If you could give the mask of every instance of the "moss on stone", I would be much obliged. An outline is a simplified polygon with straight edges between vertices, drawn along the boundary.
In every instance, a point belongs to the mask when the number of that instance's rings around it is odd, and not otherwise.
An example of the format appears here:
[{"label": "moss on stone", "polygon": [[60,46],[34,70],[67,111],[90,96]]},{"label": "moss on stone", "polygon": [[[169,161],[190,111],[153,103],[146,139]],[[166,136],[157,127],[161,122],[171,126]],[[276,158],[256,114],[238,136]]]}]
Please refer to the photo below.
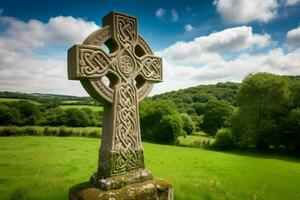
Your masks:
[{"label": "moss on stone", "polygon": [[141,183],[136,183],[128,185],[120,189],[115,190],[111,190],[105,191],[90,185],[91,184],[85,183],[77,185],[70,189],[69,195],[70,199],[83,200],[155,200],[169,200],[173,199],[172,194],[172,188],[171,184],[167,181],[162,179],[155,179],[145,181]]}]

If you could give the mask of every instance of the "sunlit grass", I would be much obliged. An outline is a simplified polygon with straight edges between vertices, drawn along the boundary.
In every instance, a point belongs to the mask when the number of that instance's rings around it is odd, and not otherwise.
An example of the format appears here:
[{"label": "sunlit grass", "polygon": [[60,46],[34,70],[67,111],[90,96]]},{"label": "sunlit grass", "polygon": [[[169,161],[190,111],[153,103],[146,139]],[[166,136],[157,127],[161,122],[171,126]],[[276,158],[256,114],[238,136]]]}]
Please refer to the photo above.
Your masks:
[{"label": "sunlit grass", "polygon": [[[220,152],[194,148],[144,143],[144,147],[146,167],[152,171],[155,176],[165,178],[172,182],[175,193],[175,199],[190,200],[204,200],[208,199],[217,200],[229,199],[244,200],[258,199],[275,200],[298,200],[300,195],[300,159],[282,156],[259,155],[246,153],[232,152]],[[66,137],[62,138],[56,137],[31,137],[0,137],[0,189],[1,199],[65,199],[69,187],[80,182],[87,181],[92,173],[97,169],[98,151],[100,139]]]}]

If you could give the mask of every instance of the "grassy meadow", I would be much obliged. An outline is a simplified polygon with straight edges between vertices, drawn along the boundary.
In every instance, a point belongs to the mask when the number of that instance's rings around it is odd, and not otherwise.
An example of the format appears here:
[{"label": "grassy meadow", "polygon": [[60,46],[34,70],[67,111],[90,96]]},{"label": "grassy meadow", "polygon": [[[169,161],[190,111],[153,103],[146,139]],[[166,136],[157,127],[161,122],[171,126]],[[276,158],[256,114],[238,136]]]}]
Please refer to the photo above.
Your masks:
[{"label": "grassy meadow", "polygon": [[0,98],[0,103],[3,102],[12,102],[23,101],[27,101],[36,105],[39,105],[40,103],[36,101],[25,99],[10,98]]},{"label": "grassy meadow", "polygon": [[[199,148],[193,148],[143,143],[144,147],[146,167],[152,171],[155,176],[170,180],[174,186],[175,200],[221,200],[225,199],[248,200],[252,199],[281,200],[285,199],[292,200],[300,199],[300,159],[282,156],[262,155],[234,152],[221,152],[206,150]],[[80,182],[87,181],[89,177],[97,169],[97,158],[100,139],[65,137],[39,137],[23,136],[21,137],[0,137],[0,189],[1,199],[66,199],[66,194],[69,187]]]},{"label": "grassy meadow", "polygon": [[96,112],[104,110],[102,109],[104,108],[100,106],[84,105],[60,105],[59,107],[62,109],[77,108],[75,109],[89,108],[94,111]]}]

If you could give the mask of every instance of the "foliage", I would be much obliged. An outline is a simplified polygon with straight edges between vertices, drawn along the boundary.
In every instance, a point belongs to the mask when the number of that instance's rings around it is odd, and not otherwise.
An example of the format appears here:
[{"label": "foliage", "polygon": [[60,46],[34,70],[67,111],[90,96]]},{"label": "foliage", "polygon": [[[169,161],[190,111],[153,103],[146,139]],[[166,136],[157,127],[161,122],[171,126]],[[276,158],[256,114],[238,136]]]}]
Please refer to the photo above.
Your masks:
[{"label": "foliage", "polygon": [[194,124],[192,120],[189,116],[188,114],[184,113],[182,113],[181,116],[183,123],[183,129],[186,133],[187,135],[191,135],[193,132],[195,128]]},{"label": "foliage", "polygon": [[206,104],[205,108],[203,120],[201,125],[201,129],[205,131],[207,133],[211,135],[215,135],[218,129],[226,126],[234,110],[233,106],[230,105],[230,103],[224,100],[211,100]]},{"label": "foliage", "polygon": [[239,143],[243,146],[255,145],[258,149],[265,149],[272,145],[276,146],[280,144],[280,135],[281,129],[278,125],[280,124],[281,120],[288,112],[288,108],[290,103],[289,98],[288,78],[266,73],[259,73],[255,75],[250,75],[244,79],[241,87],[237,96],[237,102],[239,106],[239,109],[233,118],[233,133]]},{"label": "foliage", "polygon": [[21,118],[19,110],[18,110],[15,108],[8,107],[8,106],[4,104],[0,104],[0,125],[8,125],[13,124],[17,125],[21,123]]},{"label": "foliage", "polygon": [[232,134],[230,129],[228,128],[222,128],[217,131],[214,146],[215,148],[221,150],[225,150],[230,149],[234,147],[234,138]]},{"label": "foliage", "polygon": [[0,125],[41,125],[60,126],[64,125],[69,126],[81,127],[94,126],[98,126],[102,125],[102,117],[101,112],[96,112],[92,110],[87,107],[83,107],[82,109],[69,108],[70,109],[60,109],[55,102],[44,104],[39,105],[26,101],[13,101],[9,102],[4,102],[0,103]]},{"label": "foliage", "polygon": [[285,119],[284,117],[282,124],[284,128],[280,136],[281,143],[285,145],[288,149],[297,151],[297,153],[300,153],[300,107],[298,108],[292,109],[289,113]]},{"label": "foliage", "polygon": [[173,102],[165,100],[155,101],[148,100],[146,99],[140,103],[140,119],[142,139],[149,140],[157,142],[166,143],[170,143],[174,142],[179,135],[183,133],[183,123],[181,117],[176,108]]},{"label": "foliage", "polygon": [[199,115],[203,114],[203,109],[206,103],[211,100],[227,100],[230,104],[235,105],[236,103],[236,94],[241,84],[237,83],[225,82],[227,83],[218,83],[214,85],[200,85],[195,87],[191,87],[186,89],[183,89],[176,91],[169,92],[154,96],[153,99],[161,100],[162,99],[169,100],[174,102],[177,108],[180,113],[187,113],[190,115],[195,114],[195,113]]},{"label": "foliage", "polygon": [[87,128],[88,129],[80,128],[74,128],[62,126],[56,127],[48,127],[24,126],[20,127],[16,126],[3,126],[5,127],[0,127],[0,137],[3,136],[22,136],[26,135],[35,136],[59,136],[64,137],[68,136],[77,137],[94,137],[99,138],[101,137],[101,133],[100,128],[95,129]]},{"label": "foliage", "polygon": [[294,109],[295,108],[300,107],[300,81],[299,79],[293,80],[295,79],[291,79],[289,82],[289,88],[291,92],[291,101]]}]

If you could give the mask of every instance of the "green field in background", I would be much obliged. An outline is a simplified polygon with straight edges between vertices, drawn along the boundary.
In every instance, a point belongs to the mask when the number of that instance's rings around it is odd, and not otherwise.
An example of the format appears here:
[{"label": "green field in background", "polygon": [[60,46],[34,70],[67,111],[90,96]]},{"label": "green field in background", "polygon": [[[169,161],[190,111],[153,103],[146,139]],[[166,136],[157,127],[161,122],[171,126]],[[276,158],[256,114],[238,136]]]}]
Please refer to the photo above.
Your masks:
[{"label": "green field in background", "polygon": [[85,108],[89,108],[94,111],[96,112],[98,111],[102,111],[103,109],[103,107],[99,106],[83,105],[60,105],[62,106],[58,106],[63,109],[73,108],[80,109]]},{"label": "green field in background", "polygon": [[29,102],[37,105],[41,103],[32,100],[24,99],[9,98],[0,98],[0,102],[9,102],[24,101],[28,101]]},{"label": "green field in background", "polygon": [[[143,143],[144,148],[146,168],[150,169],[156,177],[161,177],[172,181],[176,200],[254,200],[298,200],[300,195],[300,159],[284,156],[277,156],[236,152],[221,152],[206,150],[199,148],[193,148]],[[65,137],[38,137],[25,136],[21,137],[0,137],[0,189],[1,199],[44,199],[53,200],[66,198],[68,188],[77,183],[89,180],[90,175],[97,169],[98,151],[100,139]]]}]

